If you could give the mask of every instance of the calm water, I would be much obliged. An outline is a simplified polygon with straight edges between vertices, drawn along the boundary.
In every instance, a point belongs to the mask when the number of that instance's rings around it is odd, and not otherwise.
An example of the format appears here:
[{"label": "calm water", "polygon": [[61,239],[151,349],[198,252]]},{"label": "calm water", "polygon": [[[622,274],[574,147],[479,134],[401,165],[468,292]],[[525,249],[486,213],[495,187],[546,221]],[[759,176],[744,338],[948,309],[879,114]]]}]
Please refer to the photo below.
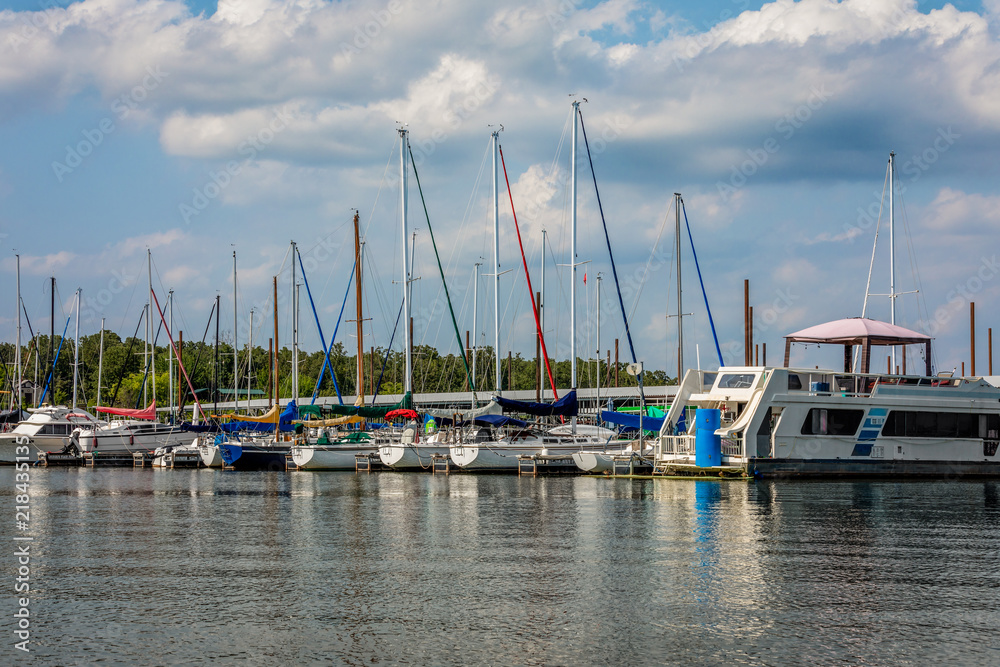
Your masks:
[{"label": "calm water", "polygon": [[[684,664],[1000,664],[1000,482],[713,482],[376,473],[246,473],[203,470],[122,470],[34,469],[31,474],[33,656],[43,664],[154,664],[232,662],[251,664]],[[2,469],[5,553],[13,553],[14,471]],[[0,663],[11,664],[14,602],[8,593]],[[12,591],[15,563],[8,555],[2,569]]]}]

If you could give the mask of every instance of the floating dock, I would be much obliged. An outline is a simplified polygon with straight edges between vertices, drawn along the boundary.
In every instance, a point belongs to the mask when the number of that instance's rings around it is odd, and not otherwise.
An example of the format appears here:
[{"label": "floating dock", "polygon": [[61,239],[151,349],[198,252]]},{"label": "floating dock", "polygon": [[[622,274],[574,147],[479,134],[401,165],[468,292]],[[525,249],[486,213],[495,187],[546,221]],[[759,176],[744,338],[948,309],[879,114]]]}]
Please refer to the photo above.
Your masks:
[{"label": "floating dock", "polygon": [[571,455],[550,455],[535,454],[531,455],[518,455],[518,476],[557,475],[582,475],[584,471],[577,466]]}]

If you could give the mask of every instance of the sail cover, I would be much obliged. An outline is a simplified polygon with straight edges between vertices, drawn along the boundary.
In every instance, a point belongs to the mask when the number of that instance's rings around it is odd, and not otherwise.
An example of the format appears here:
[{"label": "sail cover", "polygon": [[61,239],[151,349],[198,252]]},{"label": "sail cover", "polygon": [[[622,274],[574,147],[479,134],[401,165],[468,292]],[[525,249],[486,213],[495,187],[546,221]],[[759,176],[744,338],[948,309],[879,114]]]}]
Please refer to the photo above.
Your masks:
[{"label": "sail cover", "polygon": [[99,412],[142,420],[151,421],[156,420],[156,404],[154,400],[146,409],[136,409],[114,408],[109,407],[95,406],[94,411]]},{"label": "sail cover", "polygon": [[570,417],[578,415],[578,406],[576,390],[569,392],[561,398],[553,403],[537,403],[512,400],[498,396],[493,399],[500,405],[504,412],[523,413],[538,416],[559,416]]},{"label": "sail cover", "polygon": [[495,401],[491,401],[483,406],[474,410],[426,409],[424,412],[438,419],[445,419],[450,420],[457,416],[460,421],[474,419],[483,415],[488,415],[501,414],[502,410],[499,404]]},{"label": "sail cover", "polygon": [[[601,412],[601,417],[603,421],[618,425],[626,429],[638,430],[640,425],[640,420],[639,415],[606,410]],[[644,416],[642,419],[642,427],[643,431],[651,431],[658,432],[662,427],[665,417],[652,417]]]}]

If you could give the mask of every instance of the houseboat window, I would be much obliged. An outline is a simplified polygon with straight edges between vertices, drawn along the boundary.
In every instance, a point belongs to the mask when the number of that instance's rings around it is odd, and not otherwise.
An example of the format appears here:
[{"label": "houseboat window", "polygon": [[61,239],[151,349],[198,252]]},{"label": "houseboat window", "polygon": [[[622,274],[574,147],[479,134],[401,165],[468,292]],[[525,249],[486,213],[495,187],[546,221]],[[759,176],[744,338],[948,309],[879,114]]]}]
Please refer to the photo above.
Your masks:
[{"label": "houseboat window", "polygon": [[991,430],[995,433],[1000,429],[1000,415],[979,415],[966,413],[946,412],[901,411],[895,410],[889,413],[882,431],[882,435],[894,437],[933,438],[979,438],[988,437]]},{"label": "houseboat window", "polygon": [[852,436],[857,432],[864,415],[864,410],[834,409],[811,408],[801,428],[802,435],[823,435]]},{"label": "houseboat window", "polygon": [[802,390],[802,384],[800,376],[796,374],[788,374],[788,383],[787,390]]},{"label": "houseboat window", "polygon": [[751,373],[744,373],[740,374],[723,374],[718,381],[718,388],[725,388],[734,389],[741,388],[748,388],[752,387],[755,379],[755,374]]}]

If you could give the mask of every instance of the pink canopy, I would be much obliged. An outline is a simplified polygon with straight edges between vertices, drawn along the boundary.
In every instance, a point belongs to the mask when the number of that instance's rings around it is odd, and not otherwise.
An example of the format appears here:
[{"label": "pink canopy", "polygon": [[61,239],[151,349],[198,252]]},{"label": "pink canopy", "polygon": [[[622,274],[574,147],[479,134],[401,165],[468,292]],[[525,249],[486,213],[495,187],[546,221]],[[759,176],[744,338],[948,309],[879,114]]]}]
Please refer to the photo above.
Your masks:
[{"label": "pink canopy", "polygon": [[870,369],[870,346],[891,346],[913,344],[924,344],[926,349],[926,375],[931,375],[931,336],[885,322],[863,318],[847,318],[814,326],[785,336],[786,341],[785,356],[785,368],[789,362],[791,344],[795,342],[821,344],[839,344],[845,346],[845,371],[849,371],[853,345],[862,345],[862,373],[868,373]]},{"label": "pink canopy", "polygon": [[146,409],[130,409],[95,406],[94,411],[137,419],[150,421],[154,421],[156,417],[156,405],[154,400]]}]

